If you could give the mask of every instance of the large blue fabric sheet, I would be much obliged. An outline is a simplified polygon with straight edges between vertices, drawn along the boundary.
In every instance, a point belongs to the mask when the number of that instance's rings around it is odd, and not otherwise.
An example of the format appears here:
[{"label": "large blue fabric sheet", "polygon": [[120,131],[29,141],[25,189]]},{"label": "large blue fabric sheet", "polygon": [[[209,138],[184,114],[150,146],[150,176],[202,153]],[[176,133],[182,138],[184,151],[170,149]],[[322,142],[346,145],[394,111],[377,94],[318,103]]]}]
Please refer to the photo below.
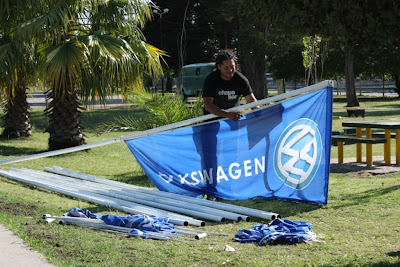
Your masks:
[{"label": "large blue fabric sheet", "polygon": [[183,128],[126,141],[127,145],[147,175],[159,190],[194,196],[208,194],[231,200],[247,199],[256,197],[281,198],[327,204],[332,120],[332,87],[331,86],[244,114],[240,121],[221,120]]}]

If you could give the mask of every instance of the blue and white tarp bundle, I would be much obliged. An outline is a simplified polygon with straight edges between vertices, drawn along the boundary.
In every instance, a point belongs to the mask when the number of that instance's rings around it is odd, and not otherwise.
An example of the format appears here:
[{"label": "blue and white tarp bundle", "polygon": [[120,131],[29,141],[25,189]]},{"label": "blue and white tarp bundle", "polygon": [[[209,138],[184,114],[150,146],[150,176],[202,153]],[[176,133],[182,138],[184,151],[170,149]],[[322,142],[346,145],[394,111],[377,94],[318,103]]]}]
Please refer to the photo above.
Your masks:
[{"label": "blue and white tarp bundle", "polygon": [[315,240],[315,234],[312,230],[312,225],[307,222],[276,219],[269,224],[254,225],[251,229],[241,229],[235,236],[235,241],[244,243],[249,242],[258,242],[258,245],[262,246],[266,245],[289,244],[294,244],[312,241]]},{"label": "blue and white tarp bundle", "polygon": [[160,232],[172,234],[178,234],[174,230],[174,225],[168,222],[168,218],[164,217],[148,215],[139,215],[119,216],[108,214],[110,215],[104,215],[92,213],[88,210],[84,211],[79,208],[71,208],[67,215],[71,217],[88,218],[102,220],[105,224],[110,225],[122,227],[131,228],[130,234],[137,235],[143,237],[150,237],[152,236],[146,233],[155,232],[160,233]]},{"label": "blue and white tarp bundle", "polygon": [[288,199],[327,204],[332,120],[332,85],[328,84],[324,87],[244,114],[238,122],[225,119],[191,126],[125,141],[127,145],[147,175],[159,190],[194,196],[209,194],[229,200],[249,199],[255,197]]}]

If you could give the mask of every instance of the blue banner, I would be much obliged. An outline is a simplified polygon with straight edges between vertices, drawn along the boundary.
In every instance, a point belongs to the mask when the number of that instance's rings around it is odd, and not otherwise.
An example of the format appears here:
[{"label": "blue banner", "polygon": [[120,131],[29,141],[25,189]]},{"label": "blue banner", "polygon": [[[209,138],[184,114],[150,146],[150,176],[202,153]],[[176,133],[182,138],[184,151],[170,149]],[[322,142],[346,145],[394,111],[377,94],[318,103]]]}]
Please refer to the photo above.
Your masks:
[{"label": "blue banner", "polygon": [[194,196],[208,194],[231,200],[248,199],[257,197],[289,199],[327,204],[332,120],[332,86],[255,110],[245,114],[239,121],[221,120],[183,128],[126,141],[127,145],[147,175],[159,190]]}]

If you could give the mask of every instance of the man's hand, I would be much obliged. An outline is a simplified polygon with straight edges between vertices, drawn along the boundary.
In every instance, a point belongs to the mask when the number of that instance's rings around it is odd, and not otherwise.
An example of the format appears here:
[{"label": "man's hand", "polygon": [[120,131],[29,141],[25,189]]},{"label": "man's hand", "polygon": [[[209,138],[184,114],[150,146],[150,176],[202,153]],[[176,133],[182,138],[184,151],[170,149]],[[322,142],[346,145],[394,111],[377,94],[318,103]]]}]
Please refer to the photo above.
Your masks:
[{"label": "man's hand", "polygon": [[235,121],[239,120],[239,119],[242,115],[240,113],[236,112],[229,112],[227,116],[227,118],[228,118],[233,121]]}]

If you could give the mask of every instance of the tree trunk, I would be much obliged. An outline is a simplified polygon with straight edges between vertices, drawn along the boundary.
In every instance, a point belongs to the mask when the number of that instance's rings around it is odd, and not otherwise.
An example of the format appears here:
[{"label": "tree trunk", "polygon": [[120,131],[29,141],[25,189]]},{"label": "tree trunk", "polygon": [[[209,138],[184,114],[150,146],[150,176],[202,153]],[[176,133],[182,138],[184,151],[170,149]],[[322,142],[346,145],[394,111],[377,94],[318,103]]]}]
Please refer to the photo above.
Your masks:
[{"label": "tree trunk", "polygon": [[83,133],[83,127],[80,119],[82,107],[78,98],[75,92],[67,92],[63,94],[57,94],[49,93],[48,98],[52,99],[50,102],[49,106],[45,111],[49,118],[49,125],[46,130],[50,135],[48,143],[49,145],[49,150],[56,150],[86,144]]},{"label": "tree trunk", "polygon": [[253,58],[242,58],[240,67],[242,72],[248,79],[253,90],[253,92],[257,99],[260,100],[268,97],[268,93],[266,83],[266,74],[265,69],[266,71],[265,61],[264,57],[260,57],[255,59]]},{"label": "tree trunk", "polygon": [[394,74],[392,75],[395,81],[395,84],[396,88],[395,86],[394,91],[398,94],[398,98],[400,98],[400,79],[399,74]]},{"label": "tree trunk", "polygon": [[359,102],[357,98],[355,87],[354,78],[353,57],[351,50],[349,46],[350,45],[346,45],[345,50],[345,71],[346,89],[347,107],[350,107],[359,106]]},{"label": "tree trunk", "polygon": [[22,88],[24,89],[16,90],[15,95],[10,95],[3,104],[4,110],[5,115],[3,116],[4,124],[4,129],[1,135],[8,137],[29,137],[32,133],[31,129],[32,129],[30,118],[29,105],[27,101],[26,90],[28,89]]}]

